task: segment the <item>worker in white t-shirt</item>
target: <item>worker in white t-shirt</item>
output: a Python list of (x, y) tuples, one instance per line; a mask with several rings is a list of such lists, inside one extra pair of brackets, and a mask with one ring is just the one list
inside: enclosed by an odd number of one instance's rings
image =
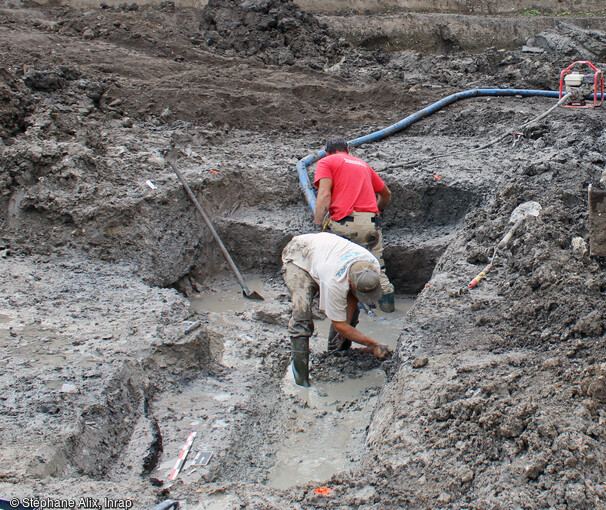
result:
[(309, 340), (314, 330), (312, 315), (312, 300), (319, 290), (319, 308), (324, 311), (331, 322), (331, 332), (329, 336), (329, 350), (346, 350), (354, 342), (367, 346), (380, 359), (384, 359), (391, 354), (387, 346), (379, 343), (356, 329), (360, 301), (366, 304), (373, 304), (382, 296), (379, 261), (368, 250), (338, 235), (323, 232), (295, 236), (285, 247), (282, 254), (284, 280), (291, 294), (292, 302), (292, 313), (288, 329), (291, 341), (292, 357), (292, 368), (296, 384), (309, 387)]

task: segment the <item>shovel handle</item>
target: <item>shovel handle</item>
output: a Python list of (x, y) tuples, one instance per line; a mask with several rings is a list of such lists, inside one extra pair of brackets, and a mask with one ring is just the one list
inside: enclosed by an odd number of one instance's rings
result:
[(502, 249), (508, 244), (511, 239), (513, 235), (524, 219), (524, 217), (518, 219), (503, 238), (499, 243), (497, 246), (498, 249)]
[(171, 161), (166, 160), (174, 171), (181, 182), (186, 192), (206, 224), (234, 273), (243, 291), (247, 295), (250, 293), (240, 273), (231, 256), (217, 233), (208, 216), (195, 196), (181, 173)]
[(371, 317), (376, 317), (376, 314), (365, 304), (361, 301), (359, 301), (360, 306), (361, 306), (366, 313)]

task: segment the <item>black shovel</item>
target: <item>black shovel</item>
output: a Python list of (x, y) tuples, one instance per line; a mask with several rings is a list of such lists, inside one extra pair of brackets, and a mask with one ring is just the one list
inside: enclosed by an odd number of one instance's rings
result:
[(172, 154), (168, 153), (165, 158), (166, 160), (177, 175), (188, 195), (196, 207), (221, 249), (224, 255), (235, 275), (242, 289), (243, 296), (249, 299), (258, 300), (265, 300), (262, 296), (255, 291), (250, 291), (247, 287), (240, 272), (236, 266), (233, 260), (213, 226), (208, 216), (191, 190), (180, 171), (176, 167), (171, 160), (173, 159)]

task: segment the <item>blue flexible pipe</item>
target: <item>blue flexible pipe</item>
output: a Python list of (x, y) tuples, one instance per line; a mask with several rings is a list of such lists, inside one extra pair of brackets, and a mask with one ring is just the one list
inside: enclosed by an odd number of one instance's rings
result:
[[(366, 143), (378, 141), (395, 134), (422, 119), (459, 100), (482, 96), (520, 96), (524, 97), (539, 96), (559, 99), (559, 91), (504, 89), (473, 89), (450, 95), (388, 127), (370, 134), (348, 142), (349, 147), (355, 147)], [(307, 156), (297, 163), (297, 169), (302, 190), (312, 211), (315, 212), (316, 197), (307, 172), (307, 167), (325, 156), (326, 152), (322, 150), (316, 154)], [(588, 98), (593, 101), (593, 94)]]

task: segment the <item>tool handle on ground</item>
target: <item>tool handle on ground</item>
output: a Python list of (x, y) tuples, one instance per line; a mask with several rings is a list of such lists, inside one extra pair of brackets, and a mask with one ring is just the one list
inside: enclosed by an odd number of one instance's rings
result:
[(502, 249), (508, 244), (512, 237), (515, 232), (524, 219), (525, 218), (519, 218), (510, 229), (508, 233), (502, 239), (497, 246), (498, 249)]
[(246, 294), (250, 293), (241, 275), (232, 258), (218, 235), (206, 213), (188, 185), (181, 173), (169, 160), (168, 162), (175, 172), (185, 189), (188, 195), (196, 207), (221, 249), (232, 270), (233, 270), (243, 290)]
[(493, 266), (491, 262), (472, 280), (471, 281), (468, 286), (470, 289), (473, 288), (483, 279)]

